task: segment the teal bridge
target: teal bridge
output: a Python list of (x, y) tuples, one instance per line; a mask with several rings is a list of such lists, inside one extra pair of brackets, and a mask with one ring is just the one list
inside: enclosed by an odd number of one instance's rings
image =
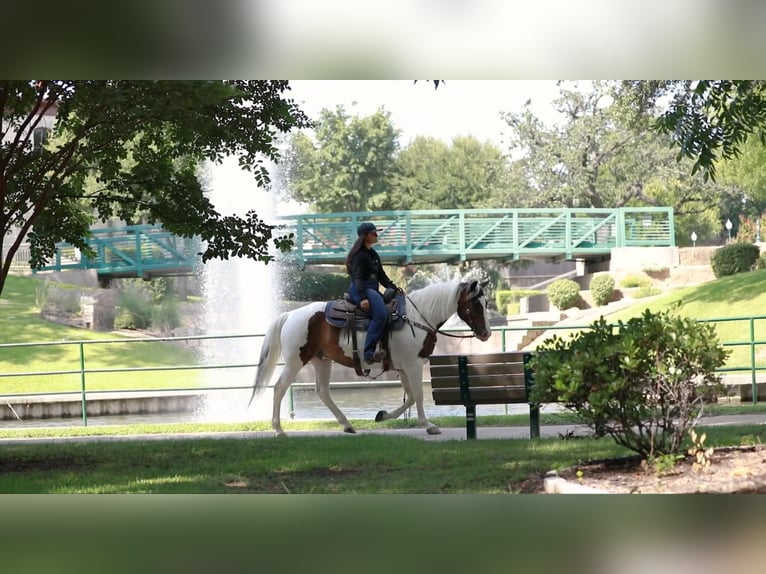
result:
[(51, 262), (35, 271), (57, 271), (95, 269), (100, 280), (107, 280), (113, 278), (138, 277), (148, 279), (161, 276), (184, 275), (192, 274), (199, 265), (200, 240), (183, 238), (164, 230), (161, 226), (145, 225), (104, 228), (94, 228), (86, 241), (96, 254), (95, 258), (88, 257), (68, 243), (60, 243)]
[[(278, 218), (275, 235), (293, 233), (295, 247), (283, 257), (302, 266), (316, 264), (341, 264), (356, 237), (356, 230), (361, 221), (373, 221), (380, 231), (376, 249), (385, 263), (392, 264), (455, 262), (486, 259), (509, 260), (526, 258), (567, 259), (607, 258), (612, 248), (638, 246), (675, 246), (672, 208), (549, 209), (495, 209), (395, 211), (295, 215)], [(95, 269), (100, 279), (123, 277), (141, 277), (147, 279), (158, 276), (192, 274), (199, 265), (200, 241), (178, 237), (158, 226), (145, 225), (94, 229), (87, 241), (97, 254), (96, 258), (88, 258), (67, 244), (59, 244), (53, 262), (37, 271), (59, 271), (75, 269)]]
[(636, 208), (588, 209), (584, 208), (437, 210), (315, 214), (282, 217), (280, 233), (294, 233), (295, 246), (288, 256), (299, 264), (341, 264), (356, 237), (357, 226), (363, 221), (372, 221), (379, 230), (379, 243), (374, 247), (385, 264), (456, 262), (486, 259), (512, 260), (525, 258), (566, 259), (593, 259), (607, 257), (613, 248), (637, 246), (675, 246), (673, 211), (670, 207)]

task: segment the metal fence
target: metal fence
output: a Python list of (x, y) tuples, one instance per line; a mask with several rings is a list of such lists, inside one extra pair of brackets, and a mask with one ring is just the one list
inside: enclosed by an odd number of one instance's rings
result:
[[(7, 351), (13, 349), (29, 350), (43, 348), (54, 348), (69, 356), (69, 368), (45, 370), (20, 370), (0, 373), (0, 389), (7, 380), (35, 378), (41, 380), (61, 376), (76, 376), (80, 387), (76, 390), (35, 390), (31, 388), (22, 392), (0, 394), (0, 404), (10, 405), (15, 399), (48, 396), (79, 396), (83, 426), (88, 424), (87, 406), (88, 400), (107, 393), (125, 394), (136, 393), (161, 395), (170, 392), (200, 392), (215, 393), (225, 391), (251, 389), (253, 384), (206, 386), (202, 384), (161, 388), (93, 388), (92, 381), (97, 375), (126, 373), (131, 374), (168, 371), (172, 372), (239, 369), (256, 369), (258, 365), (253, 362), (221, 362), (214, 364), (195, 363), (148, 366), (136, 366), (118, 365), (106, 367), (88, 366), (89, 358), (96, 348), (119, 344), (154, 344), (193, 345), (206, 340), (262, 339), (264, 334), (231, 334), (221, 335), (151, 338), (123, 338), (117, 339), (11, 343), (0, 344), (0, 357), (8, 357)], [(708, 319), (703, 321), (715, 324), (717, 329), (727, 335), (720, 337), (722, 346), (733, 349), (726, 366), (718, 370), (730, 385), (741, 379), (752, 386), (752, 403), (758, 400), (757, 375), (766, 369), (766, 355), (757, 351), (766, 344), (766, 316)], [(500, 351), (508, 350), (510, 336), (515, 332), (531, 330), (558, 331), (562, 334), (590, 328), (590, 325), (516, 327), (500, 327), (494, 329), (495, 335), (500, 337)], [(351, 381), (333, 381), (330, 386), (348, 386)], [(395, 381), (385, 381), (374, 384), (393, 385)], [(90, 358), (91, 364), (104, 361)], [(255, 350), (251, 356), (258, 357), (259, 353)], [(455, 328), (454, 333), (467, 332)], [(290, 393), (288, 400), (293, 401)]]

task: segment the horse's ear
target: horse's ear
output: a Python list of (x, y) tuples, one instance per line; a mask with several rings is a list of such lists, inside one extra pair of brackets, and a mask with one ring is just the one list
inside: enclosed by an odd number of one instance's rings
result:
[(484, 281), (479, 285), (483, 288), (481, 289), (483, 289), (487, 287), (490, 283), (490, 280), (488, 279)]

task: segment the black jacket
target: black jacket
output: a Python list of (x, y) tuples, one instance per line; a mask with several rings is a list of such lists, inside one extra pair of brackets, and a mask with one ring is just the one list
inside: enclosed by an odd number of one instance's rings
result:
[(384, 271), (379, 255), (373, 248), (367, 249), (363, 247), (354, 255), (351, 264), (351, 278), (354, 283), (359, 294), (363, 294), (367, 286), (370, 281), (376, 281), (385, 288), (395, 288), (395, 285)]

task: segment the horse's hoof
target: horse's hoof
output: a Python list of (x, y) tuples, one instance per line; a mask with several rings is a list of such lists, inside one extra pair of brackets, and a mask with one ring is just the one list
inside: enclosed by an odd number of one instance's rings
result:
[(388, 412), (384, 410), (380, 410), (376, 415), (374, 420), (376, 421), (374, 422), (381, 422), (386, 419), (385, 418)]
[(352, 434), (356, 434), (356, 430), (352, 427), (344, 427), (343, 432), (344, 430), (344, 433)]
[(436, 435), (441, 434), (441, 431), (439, 427), (434, 426), (432, 427), (428, 427), (426, 430), (429, 435)]

